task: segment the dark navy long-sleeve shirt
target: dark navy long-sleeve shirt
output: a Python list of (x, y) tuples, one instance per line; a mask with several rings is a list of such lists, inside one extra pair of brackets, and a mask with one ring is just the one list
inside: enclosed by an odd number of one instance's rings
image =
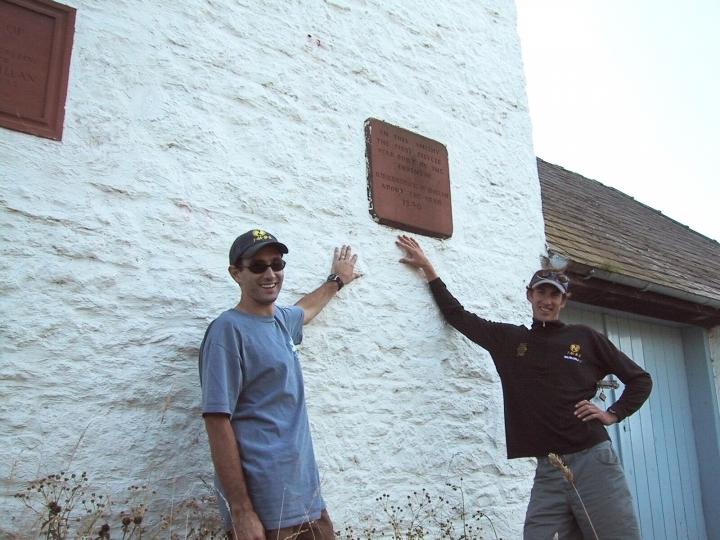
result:
[(620, 420), (637, 411), (650, 394), (652, 383), (650, 375), (618, 349), (603, 335), (584, 325), (567, 325), (559, 321), (544, 322), (534, 321), (530, 330), (524, 326), (487, 321), (468, 311), (452, 296), (441, 279), (437, 278), (429, 283), (433, 296), (447, 322), (490, 353), (500, 377), (503, 390), (505, 425), (508, 458), (547, 456), (551, 452), (562, 454), (577, 452), (609, 439), (605, 426), (598, 420), (583, 422), (574, 415), (576, 402), (593, 399), (599, 381), (609, 374), (613, 374), (626, 385), (621, 397), (609, 407)]

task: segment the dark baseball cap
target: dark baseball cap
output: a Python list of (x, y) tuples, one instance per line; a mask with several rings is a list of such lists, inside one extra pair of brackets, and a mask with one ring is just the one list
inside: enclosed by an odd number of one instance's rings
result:
[(563, 272), (554, 270), (538, 270), (532, 277), (528, 286), (528, 289), (532, 289), (543, 284), (550, 284), (557, 288), (562, 294), (566, 294), (569, 288), (570, 283), (568, 277)]
[(231, 247), (229, 253), (229, 261), (230, 265), (234, 265), (241, 257), (251, 257), (261, 249), (267, 246), (276, 246), (281, 253), (286, 254), (289, 252), (288, 248), (282, 243), (278, 241), (276, 237), (266, 231), (259, 229), (254, 229), (244, 233), (236, 238)]

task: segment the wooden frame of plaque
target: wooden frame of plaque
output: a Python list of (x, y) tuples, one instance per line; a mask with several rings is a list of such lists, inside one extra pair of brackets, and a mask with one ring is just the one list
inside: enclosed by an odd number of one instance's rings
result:
[(365, 122), (366, 156), (367, 163), (369, 211), (374, 220), (382, 224), (411, 232), (439, 238), (450, 238), (453, 232), (452, 211), (447, 150), (442, 143), (374, 118), (368, 118)]
[(0, 0), (0, 82), (0, 126), (22, 132), (56, 140), (62, 140), (65, 107), (76, 12), (74, 8), (49, 0)]

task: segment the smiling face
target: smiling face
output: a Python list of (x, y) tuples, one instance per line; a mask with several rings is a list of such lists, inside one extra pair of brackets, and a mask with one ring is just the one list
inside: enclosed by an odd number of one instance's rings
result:
[(527, 300), (531, 303), (534, 319), (541, 321), (549, 321), (558, 320), (560, 311), (565, 307), (567, 300), (567, 296), (561, 293), (555, 286), (546, 283), (537, 286), (527, 291)]
[[(239, 261), (237, 266), (230, 266), (229, 271), (234, 280), (238, 283), (241, 289), (241, 300), (237, 307), (244, 312), (257, 315), (273, 315), (273, 307), (282, 287), (284, 275), (284, 270), (274, 271), (268, 265), (282, 260), (282, 254), (276, 246), (268, 246), (263, 248), (250, 258), (243, 258)], [(254, 263), (260, 263), (266, 265), (264, 271), (258, 274), (252, 272), (247, 267)]]

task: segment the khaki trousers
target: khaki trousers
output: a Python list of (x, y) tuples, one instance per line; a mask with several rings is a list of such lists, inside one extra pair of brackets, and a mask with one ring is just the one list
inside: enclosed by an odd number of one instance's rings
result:
[(524, 527), (524, 540), (552, 540), (557, 532), (559, 540), (595, 540), (595, 532), (600, 540), (640, 540), (640, 533), (632, 499), (625, 476), (609, 440), (585, 450), (561, 456), (574, 475), (574, 484), (578, 492), (545, 457), (539, 458)]

